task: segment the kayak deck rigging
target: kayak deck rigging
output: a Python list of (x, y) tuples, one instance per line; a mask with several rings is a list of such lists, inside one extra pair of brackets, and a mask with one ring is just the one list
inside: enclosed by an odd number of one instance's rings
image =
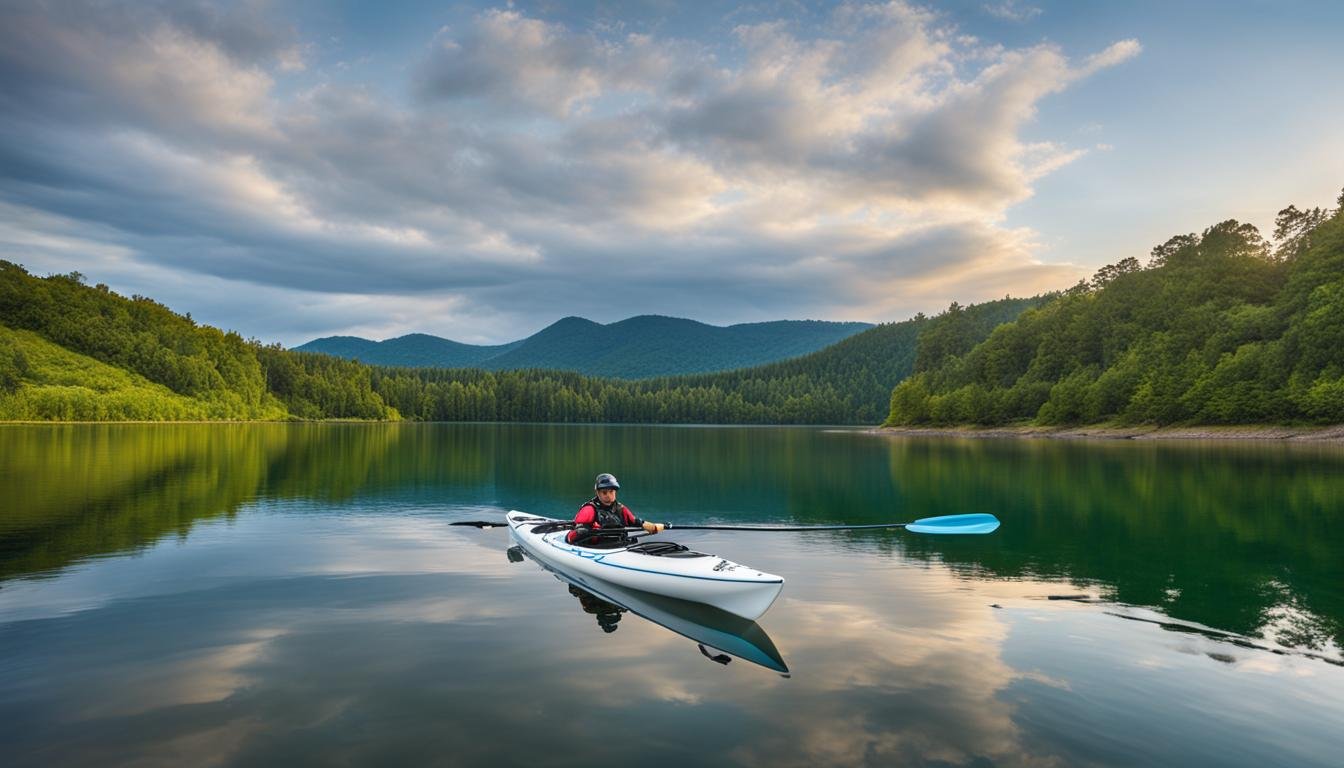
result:
[(685, 546), (674, 542), (666, 541), (658, 542), (639, 542), (628, 547), (627, 551), (653, 556), (688, 558), (711, 557), (710, 555), (692, 550)]

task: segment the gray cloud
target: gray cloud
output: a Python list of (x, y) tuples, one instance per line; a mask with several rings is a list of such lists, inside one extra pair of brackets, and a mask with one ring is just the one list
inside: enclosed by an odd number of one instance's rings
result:
[[(781, 317), (897, 319), (950, 297), (965, 301), (1065, 285), (1084, 270), (1037, 264), (1031, 234), (1001, 227), (1006, 208), (1030, 195), (1034, 180), (1081, 155), (1080, 150), (1018, 136), (1042, 98), (1139, 52), (1137, 43), (1124, 41), (1076, 64), (1048, 45), (1021, 50), (974, 47), (928, 12), (905, 4), (842, 6), (817, 35), (802, 38), (786, 22), (740, 26), (733, 50), (714, 51), (695, 41), (577, 29), (506, 10), (483, 11), (462, 28), (442, 29), (406, 60), (411, 101), (399, 100), (394, 85), (345, 81), (331, 73), (309, 72), (304, 85), (286, 79), (307, 42), (263, 6), (163, 5), (16, 5), (0, 12), (0, 197), (12, 217), (0, 243), (5, 258), (86, 271), (70, 243), (81, 243), (130, 283), (139, 264), (159, 275), (210, 276), (211, 296), (190, 288), (191, 279), (159, 283), (209, 307), (215, 323), (292, 343), (323, 333), (424, 331), (477, 341), (511, 339), (568, 313), (609, 321), (648, 310), (725, 323)], [(272, 308), (229, 311), (222, 297), (244, 285)], [(619, 287), (617, 302), (592, 300), (595, 279)]]
[(515, 11), (494, 10), (482, 14), (464, 35), (456, 36), (448, 29), (441, 30), (434, 42), (431, 54), (421, 69), (419, 88), (425, 98), (471, 99), (536, 108), (561, 116), (570, 112), (575, 102), (600, 95), (603, 76), (611, 51), (596, 36), (572, 34), (562, 26), (524, 17)]

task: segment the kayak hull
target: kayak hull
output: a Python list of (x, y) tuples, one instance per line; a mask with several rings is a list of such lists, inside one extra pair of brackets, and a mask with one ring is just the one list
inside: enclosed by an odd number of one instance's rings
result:
[(568, 530), (534, 533), (534, 528), (559, 521), (514, 511), (507, 515), (511, 537), (533, 558), (567, 575), (595, 578), (620, 586), (712, 606), (746, 619), (755, 620), (773, 604), (783, 587), (783, 578), (711, 555), (691, 551), (669, 555), (648, 554), (640, 551), (640, 546), (600, 549), (572, 545), (565, 541)]

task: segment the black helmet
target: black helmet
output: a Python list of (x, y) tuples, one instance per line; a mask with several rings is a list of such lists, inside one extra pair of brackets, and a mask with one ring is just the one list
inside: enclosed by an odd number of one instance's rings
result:
[(594, 488), (596, 490), (611, 488), (609, 489), (619, 489), (620, 486), (615, 476), (608, 473), (603, 473), (596, 476)]

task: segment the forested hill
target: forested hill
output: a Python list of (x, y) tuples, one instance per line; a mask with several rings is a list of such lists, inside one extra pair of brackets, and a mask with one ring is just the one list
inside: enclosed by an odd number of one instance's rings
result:
[(1154, 249), (1145, 267), (1132, 257), (1101, 269), (1092, 280), (994, 330), (983, 343), (943, 348), (921, 340), (915, 375), (894, 389), (888, 425), (955, 424), (996, 425), (1028, 419), (1040, 424), (1126, 423), (1164, 424), (1344, 423), (1344, 193), (1335, 210), (1285, 208), (1278, 216), (1272, 245), (1251, 225), (1227, 220), (1200, 233), (1176, 236)]
[(1006, 298), (963, 308), (954, 302), (947, 311), (931, 319), (921, 315), (907, 321), (877, 326), (812, 354), (751, 369), (651, 381), (646, 385), (652, 392), (665, 388), (681, 389), (716, 388), (729, 392), (754, 392), (774, 388), (782, 390), (793, 388), (809, 393), (814, 401), (835, 401), (835, 419), (825, 423), (848, 423), (871, 424), (881, 421), (887, 409), (893, 387), (913, 372), (917, 352), (927, 340), (956, 336), (972, 344), (985, 338), (997, 325), (1012, 320), (1027, 309), (1045, 302), (1045, 296), (1021, 299)]
[(370, 368), (332, 357), (297, 355), (197, 323), (144, 296), (122, 297), (104, 285), (86, 286), (80, 273), (37, 278), (18, 265), (0, 259), (0, 416), (0, 420), (265, 420), (291, 417), (385, 419), (398, 417), (370, 387)]
[(458, 368), (470, 367), (498, 371), (530, 368), (573, 371), (592, 376), (633, 379), (727, 370), (755, 366), (811, 353), (874, 326), (868, 323), (815, 321), (775, 321), (719, 327), (681, 318), (643, 315), (604, 325), (579, 317), (566, 317), (529, 337), (503, 345), (478, 347), (424, 334), (413, 334), (380, 342), (346, 336), (321, 338), (294, 348), (298, 351), (323, 353), (383, 366)]
[(124, 298), (102, 285), (88, 287), (79, 273), (38, 278), (14, 263), (0, 262), (0, 420), (168, 420), (322, 418), (677, 423), (874, 423), (880, 419), (891, 387), (913, 369), (918, 340), (953, 335), (967, 344), (980, 340), (995, 326), (1044, 299), (1007, 299), (964, 309), (955, 305), (943, 315), (877, 326), (810, 355), (755, 368), (722, 373), (633, 381), (590, 377), (570, 372), (535, 370), (490, 372), (477, 369), (381, 368), (326, 355), (290, 351), (199, 324), (145, 297)]

